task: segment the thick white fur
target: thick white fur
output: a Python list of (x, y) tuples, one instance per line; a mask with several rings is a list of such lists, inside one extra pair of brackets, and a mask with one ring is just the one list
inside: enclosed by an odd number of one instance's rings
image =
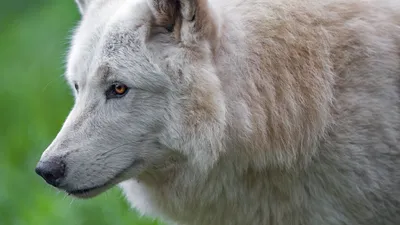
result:
[[(84, 16), (74, 37), (68, 60), (67, 78), (71, 85), (79, 84), (75, 106), (59, 134), (42, 156), (42, 160), (49, 160), (56, 155), (64, 158), (68, 172), (62, 186), (65, 190), (88, 188), (105, 183), (123, 169), (130, 169), (113, 184), (123, 181), (120, 185), (133, 207), (145, 214), (183, 225), (400, 225), (400, 0), (207, 0), (93, 0), (77, 1)], [(129, 93), (121, 99), (104, 100), (104, 92), (108, 87), (110, 77), (131, 87)], [(140, 158), (140, 166), (130, 168), (132, 162)], [(169, 33), (164, 27), (175, 24), (173, 33)]]

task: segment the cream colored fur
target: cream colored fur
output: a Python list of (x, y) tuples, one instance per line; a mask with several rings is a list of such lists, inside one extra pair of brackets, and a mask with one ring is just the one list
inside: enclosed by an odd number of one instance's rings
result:
[[(91, 0), (78, 2), (83, 18), (74, 37), (68, 61), (67, 79), (71, 84), (78, 83), (81, 88), (76, 93), (77, 102), (59, 135), (43, 155), (42, 160), (49, 160), (53, 155), (63, 156), (69, 171), (62, 187), (66, 190), (84, 188), (103, 184), (114, 177), (120, 169), (129, 168), (128, 172), (107, 188), (119, 182), (127, 198), (139, 212), (181, 225), (400, 225), (400, 0), (240, 0), (182, 0), (178, 1), (158, 0)], [(126, 97), (106, 103), (101, 100), (105, 87), (98, 79), (107, 75), (133, 86)], [(139, 167), (128, 167), (138, 158), (143, 162)], [(72, 147), (67, 143), (83, 143), (78, 147)]]

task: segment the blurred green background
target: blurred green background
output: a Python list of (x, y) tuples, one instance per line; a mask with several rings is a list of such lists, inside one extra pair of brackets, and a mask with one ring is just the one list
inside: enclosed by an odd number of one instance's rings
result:
[(115, 188), (94, 199), (88, 200), (75, 200), (49, 186), (35, 174), (34, 168), (42, 152), (57, 134), (72, 105), (73, 98), (63, 77), (65, 57), (71, 32), (76, 25), (80, 16), (73, 0), (0, 0), (0, 141), (0, 225), (142, 225), (157, 224), (157, 222), (139, 217), (134, 211), (130, 209), (119, 189)]

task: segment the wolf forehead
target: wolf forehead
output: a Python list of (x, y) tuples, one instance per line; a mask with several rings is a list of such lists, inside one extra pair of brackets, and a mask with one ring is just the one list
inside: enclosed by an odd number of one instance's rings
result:
[(97, 9), (95, 4), (85, 16), (76, 29), (72, 38), (70, 50), (67, 59), (67, 65), (66, 78), (71, 81), (86, 79), (88, 76), (109, 75), (110, 70), (105, 68), (112, 68), (119, 69), (130, 68), (131, 72), (144, 73), (155, 72), (156, 67), (149, 62), (149, 57), (144, 47), (144, 43), (152, 19), (150, 10), (145, 1), (131, 0), (126, 1), (108, 1), (107, 4)]

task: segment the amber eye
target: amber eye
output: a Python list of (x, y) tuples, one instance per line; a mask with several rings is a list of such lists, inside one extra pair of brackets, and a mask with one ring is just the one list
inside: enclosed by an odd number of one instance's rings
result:
[(121, 84), (115, 84), (114, 87), (114, 92), (119, 95), (121, 95), (125, 94), (126, 90), (127, 92), (127, 87), (125, 85)]
[(121, 98), (122, 97), (127, 93), (129, 89), (126, 85), (120, 83), (116, 83), (112, 85), (111, 86), (106, 92), (106, 95), (107, 99), (117, 98)]

